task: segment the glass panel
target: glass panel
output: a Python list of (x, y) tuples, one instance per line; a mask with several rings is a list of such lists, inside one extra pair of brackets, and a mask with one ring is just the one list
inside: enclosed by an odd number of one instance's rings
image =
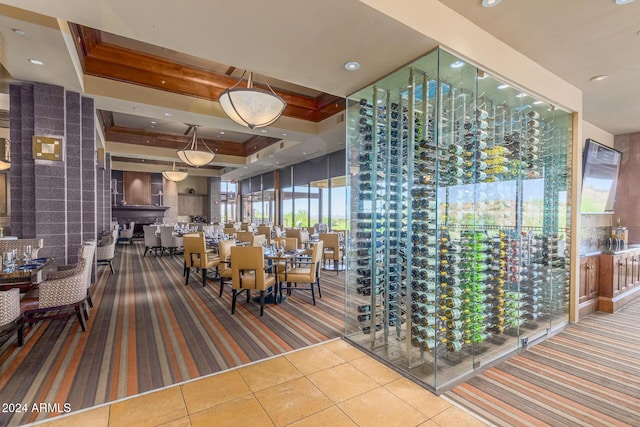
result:
[(252, 207), (253, 209), (252, 200), (252, 194), (243, 194), (242, 197), (242, 211), (241, 218), (242, 222), (245, 222), (250, 223), (252, 220)]
[(320, 211), (321, 196), (323, 189), (318, 187), (311, 183), (309, 189), (310, 215), (310, 219), (309, 226), (313, 226), (318, 223), (321, 222)]
[(344, 176), (331, 178), (330, 197), (330, 218), (329, 229), (332, 230), (347, 230), (348, 228), (346, 212), (346, 177)]
[(258, 222), (258, 224), (263, 223), (269, 223), (274, 224), (275, 206), (275, 193), (273, 189), (270, 190), (263, 191), (263, 205), (264, 213), (262, 222)]
[[(438, 390), (547, 333), (548, 329), (568, 323), (569, 281), (567, 270), (570, 261), (566, 243), (570, 238), (571, 115), (540, 102), (440, 49), (353, 95), (347, 102), (347, 156), (350, 197), (346, 284), (346, 334), (349, 339)], [(334, 229), (334, 197), (344, 197), (331, 182), (331, 224)]]
[(307, 227), (309, 224), (309, 185), (303, 186), (294, 186), (294, 205), (295, 215), (293, 219), (293, 226), (298, 227)]
[(282, 191), (282, 223), (281, 225), (285, 228), (292, 227), (294, 226), (293, 215), (293, 187), (285, 187)]
[(255, 224), (260, 224), (265, 222), (265, 217), (268, 221), (268, 215), (265, 211), (265, 206), (264, 208), (263, 201), (262, 192), (254, 192), (251, 199), (252, 205), (252, 211), (251, 222)]

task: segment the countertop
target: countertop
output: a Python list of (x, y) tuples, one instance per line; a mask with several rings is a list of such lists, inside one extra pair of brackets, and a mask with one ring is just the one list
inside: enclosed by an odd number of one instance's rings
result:
[(607, 249), (603, 249), (582, 254), (581, 252), (580, 257), (583, 257), (603, 254), (604, 255), (616, 255), (625, 253), (640, 249), (640, 244), (632, 244), (625, 248), (620, 250), (614, 251)]

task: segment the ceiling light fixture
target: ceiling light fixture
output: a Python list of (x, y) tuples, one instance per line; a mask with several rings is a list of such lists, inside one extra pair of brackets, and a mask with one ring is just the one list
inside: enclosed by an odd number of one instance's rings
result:
[(534, 101), (533, 104), (536, 105), (542, 104), (545, 102), (538, 100), (536, 101)]
[(175, 162), (173, 162), (173, 166), (172, 169), (162, 171), (162, 174), (164, 178), (170, 181), (178, 182), (183, 180), (187, 178), (188, 174), (185, 170), (176, 170), (175, 167)]
[(270, 86), (266, 83), (268, 90), (259, 89), (253, 87), (253, 72), (249, 72), (249, 74), (246, 88), (236, 88), (244, 76), (245, 71), (238, 82), (230, 88), (222, 92), (219, 98), (220, 105), (227, 116), (237, 123), (243, 126), (251, 129), (268, 126), (277, 120), (284, 111), (287, 105), (283, 98), (277, 95)]
[(496, 6), (501, 3), (501, 0), (482, 0), (482, 6), (487, 8)]
[(635, 0), (615, 0), (615, 4), (618, 5), (622, 5), (630, 3), (634, 1)]
[(16, 34), (21, 36), (25, 36), (26, 34), (27, 33), (23, 30), (17, 28), (13, 28), (12, 31)]
[(35, 65), (44, 65), (44, 62), (40, 60), (36, 59), (28, 59), (29, 62)]
[(606, 75), (598, 75), (593, 77), (589, 80), (596, 82), (594, 81), (600, 81), (605, 79), (609, 77)]
[(191, 141), (182, 149), (177, 151), (178, 157), (185, 163), (190, 166), (197, 167), (205, 165), (211, 162), (215, 156), (215, 155), (203, 141), (202, 143), (207, 151), (201, 150), (198, 149), (198, 141), (197, 132), (198, 126), (190, 125), (193, 129), (193, 135)]
[(360, 64), (358, 62), (354, 61), (350, 61), (346, 63), (345, 62), (344, 68), (349, 71), (355, 71), (359, 69), (360, 68)]

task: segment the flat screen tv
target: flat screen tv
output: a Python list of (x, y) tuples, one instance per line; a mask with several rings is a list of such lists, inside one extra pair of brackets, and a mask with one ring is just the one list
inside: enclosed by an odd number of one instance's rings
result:
[(591, 214), (596, 213), (613, 213), (615, 204), (618, 181), (622, 155), (619, 151), (603, 145), (591, 139), (587, 139), (585, 145), (583, 153), (583, 172), (581, 206), (581, 213)]

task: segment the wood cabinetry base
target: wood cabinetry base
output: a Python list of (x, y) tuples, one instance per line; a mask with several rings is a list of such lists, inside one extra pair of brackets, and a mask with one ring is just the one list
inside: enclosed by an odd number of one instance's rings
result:
[(578, 308), (579, 314), (578, 319), (581, 319), (596, 311), (598, 311), (599, 307), (599, 298), (594, 298), (581, 303)]
[(598, 298), (598, 311), (601, 311), (609, 313), (613, 313), (618, 310), (625, 305), (639, 298), (640, 298), (640, 286), (637, 286), (629, 291), (611, 298), (606, 297), (602, 297), (602, 296)]

